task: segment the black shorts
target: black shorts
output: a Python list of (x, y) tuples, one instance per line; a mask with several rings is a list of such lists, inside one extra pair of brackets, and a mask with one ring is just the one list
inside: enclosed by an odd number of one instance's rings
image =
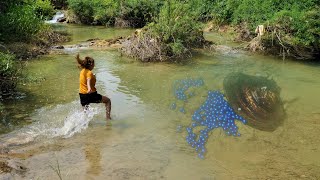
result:
[(79, 93), (81, 105), (83, 106), (88, 105), (91, 103), (101, 103), (102, 101), (102, 95), (101, 95), (96, 92), (92, 92), (94, 93), (86, 94)]

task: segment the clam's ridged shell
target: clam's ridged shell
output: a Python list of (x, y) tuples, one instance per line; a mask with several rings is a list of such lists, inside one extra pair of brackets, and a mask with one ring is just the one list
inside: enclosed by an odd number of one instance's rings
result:
[(285, 118), (285, 113), (282, 101), (280, 97), (280, 89), (274, 80), (269, 79), (265, 77), (257, 76), (252, 76), (241, 73), (231, 73), (224, 79), (223, 86), (225, 93), (226, 97), (228, 101), (236, 112), (247, 120), (249, 126), (260, 130), (267, 131), (274, 131), (278, 126), (282, 124)]

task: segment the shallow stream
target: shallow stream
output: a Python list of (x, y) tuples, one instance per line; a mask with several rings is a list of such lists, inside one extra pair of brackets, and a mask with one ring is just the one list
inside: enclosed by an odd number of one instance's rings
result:
[[(150, 63), (140, 63), (122, 56), (117, 50), (108, 50), (84, 48), (67, 49), (60, 54), (48, 55), (29, 62), (26, 73), (30, 80), (18, 88), (24, 93), (4, 103), (5, 110), (2, 110), (1, 145), (9, 150), (9, 157), (24, 164), (27, 168), (26, 172), (10, 175), (18, 179), (59, 179), (58, 167), (62, 179), (214, 179), (320, 179), (320, 94), (320, 64), (309, 64), (287, 60), (283, 61), (275, 58), (226, 49), (222, 51), (200, 51), (186, 64)], [(225, 77), (232, 72), (241, 72), (249, 75), (266, 76), (273, 79), (281, 89), (281, 97), (285, 104), (286, 118), (281, 126), (271, 132), (260, 131), (236, 121), (241, 137), (227, 136), (221, 128), (211, 132), (205, 145), (206, 151), (202, 160), (197, 153), (186, 141), (187, 133), (186, 129), (192, 122), (192, 114), (206, 99), (209, 90), (218, 90), (223, 92), (222, 84)], [(74, 57), (78, 53), (83, 57), (87, 55), (93, 57), (96, 62), (95, 72), (97, 77), (97, 89), (100, 94), (108, 96), (112, 101), (112, 126), (106, 126), (104, 105), (92, 103), (90, 111), (84, 114), (79, 102), (78, 91), (78, 77), (79, 73)], [(130, 34), (132, 30), (126, 30), (77, 26), (60, 26), (72, 33), (72, 41), (66, 44), (74, 44), (92, 38), (108, 38)], [(194, 89), (194, 95), (185, 102), (175, 99), (173, 86), (176, 81), (185, 79), (203, 79), (204, 85)], [(223, 44), (232, 44), (228, 38), (214, 33), (209, 33), (205, 35), (209, 39), (219, 40)], [(185, 112), (180, 112), (179, 107), (184, 107)], [(171, 109), (174, 102), (178, 108)]]

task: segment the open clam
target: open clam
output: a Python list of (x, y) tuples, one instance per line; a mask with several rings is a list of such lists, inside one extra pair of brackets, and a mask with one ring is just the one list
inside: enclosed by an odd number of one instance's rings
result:
[(269, 79), (265, 77), (248, 75), (241, 73), (232, 73), (224, 79), (223, 85), (226, 97), (228, 101), (233, 108), (236, 112), (247, 120), (248, 125), (254, 128), (265, 131), (274, 131), (278, 126), (282, 124), (285, 118), (285, 113), (282, 101), (280, 97), (280, 88), (274, 80)]

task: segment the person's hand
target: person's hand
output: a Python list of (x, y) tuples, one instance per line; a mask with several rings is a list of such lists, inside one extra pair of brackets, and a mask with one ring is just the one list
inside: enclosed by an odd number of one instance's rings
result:
[(91, 88), (89, 88), (87, 92), (89, 94), (93, 92)]

